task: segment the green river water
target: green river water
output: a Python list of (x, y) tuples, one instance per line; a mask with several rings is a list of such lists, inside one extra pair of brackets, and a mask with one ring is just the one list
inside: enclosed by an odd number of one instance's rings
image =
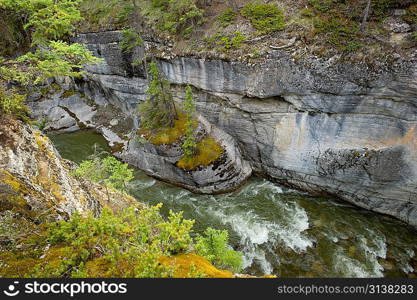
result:
[[(196, 220), (195, 231), (200, 232), (209, 226), (229, 231), (233, 247), (244, 253), (245, 272), (254, 275), (273, 274), (282, 277), (417, 277), (417, 232), (404, 224), (394, 219), (364, 210), (334, 199), (314, 197), (307, 194), (286, 189), (263, 179), (253, 178), (239, 191), (222, 195), (197, 195), (181, 188), (166, 184), (149, 177), (137, 170), (131, 188), (131, 193), (141, 202), (151, 204), (164, 203), (162, 211), (165, 215), (169, 210), (184, 211), (184, 217)], [(90, 131), (80, 131), (75, 133), (51, 136), (52, 140), (63, 157), (78, 163), (92, 155), (95, 143), (106, 151), (110, 150), (101, 136)]]

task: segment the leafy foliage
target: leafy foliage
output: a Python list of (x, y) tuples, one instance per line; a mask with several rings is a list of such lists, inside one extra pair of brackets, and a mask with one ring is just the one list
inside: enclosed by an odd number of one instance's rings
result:
[(58, 1), (50, 0), (18, 0), (14, 1), (8, 0), (0, 0), (0, 8), (3, 8), (15, 11), (20, 15), (22, 19), (27, 19), (24, 25), (24, 30), (31, 29), (32, 45), (45, 45), (51, 40), (63, 39), (64, 37), (72, 35), (75, 23), (81, 20), (80, 13), (78, 7), (82, 0), (62, 0)]
[(102, 0), (98, 1), (94, 0), (83, 0), (80, 5), (81, 16), (85, 19), (79, 23), (79, 30), (86, 32), (94, 32), (102, 30), (113, 30), (123, 28), (128, 25), (129, 17), (133, 11), (132, 0)]
[(262, 34), (266, 34), (281, 30), (283, 30), (285, 27), (283, 12), (274, 4), (265, 4), (258, 1), (254, 1), (246, 4), (241, 11), (241, 15), (249, 19), (254, 27)]
[(122, 31), (123, 37), (123, 38), (119, 45), (120, 49), (124, 52), (130, 53), (135, 48), (143, 45), (143, 40), (140, 36), (140, 35), (134, 32), (130, 29), (126, 29)]
[(218, 230), (211, 228), (207, 228), (203, 235), (198, 235), (196, 245), (197, 253), (207, 259), (219, 268), (224, 268), (232, 270), (235, 272), (241, 271), (242, 267), (242, 252), (235, 251), (228, 246), (228, 232), (225, 230)]
[(74, 175), (84, 177), (94, 182), (99, 183), (104, 185), (118, 190), (125, 191), (129, 182), (133, 179), (133, 170), (129, 168), (127, 164), (120, 163), (115, 157), (109, 156), (103, 159), (96, 157), (94, 159), (82, 162), (78, 168), (74, 171)]
[(217, 18), (219, 22), (222, 27), (226, 27), (230, 25), (235, 21), (237, 14), (237, 12), (230, 8), (225, 10), (217, 17)]
[[(196, 249), (222, 268), (230, 267), (234, 270), (239, 270), (239, 254), (227, 247), (227, 232), (222, 232), (211, 229), (203, 236), (199, 236), (196, 243), (191, 236), (194, 221), (184, 219), (182, 213), (170, 212), (168, 218), (163, 218), (160, 213), (161, 204), (141, 209), (132, 207), (114, 214), (109, 208), (104, 208), (99, 216), (73, 214), (69, 220), (47, 224), (45, 229), (31, 235), (25, 234), (14, 221), (12, 214), (5, 214), (4, 223), (0, 228), (0, 238), (12, 232), (17, 235), (14, 239), (14, 245), (19, 245), (19, 250), (11, 246), (0, 254), (0, 276), (15, 277), (43, 277), (66, 278), (70, 277), (99, 278), (108, 277), (115, 278), (154, 278), (179, 276), (184, 277), (201, 277), (207, 274), (223, 276), (221, 272), (208, 265), (202, 258), (188, 252)], [(191, 268), (194, 263), (197, 268)]]
[[(62, 76), (79, 77), (84, 73), (81, 70), (84, 64), (99, 62), (100, 60), (96, 58), (83, 46), (79, 44), (70, 44), (60, 41), (51, 41), (48, 48), (40, 48), (35, 51), (37, 52), (30, 52), (18, 58), (15, 62), (16, 70), (20, 73), (17, 77), (22, 84), (27, 84), (31, 83), (36, 84), (43, 83), (47, 78)], [(24, 67), (19, 69), (19, 65)]]
[(116, 214), (108, 208), (104, 208), (100, 216), (82, 216), (78, 214), (73, 215), (70, 220), (49, 224), (45, 237), (50, 248), (43, 254), (34, 252), (29, 255), (36, 261), (25, 272), (25, 277), (168, 277), (172, 276), (174, 270), (171, 266), (160, 264), (159, 259), (163, 256), (170, 256), (179, 252), (190, 250), (193, 242), (190, 234), (194, 221), (183, 219), (181, 213), (171, 213), (166, 221), (159, 213), (160, 205), (152, 207), (139, 210), (133, 207)]
[[(7, 0), (0, 0), (0, 9), (6, 10), (20, 20), (20, 24), (32, 41), (32, 47), (29, 52), (13, 60), (5, 60), (0, 58), (0, 85), (12, 84), (19, 87), (22, 91), (28, 87), (44, 83), (49, 78), (63, 76), (77, 77), (82, 75), (81, 67), (87, 63), (95, 63), (99, 61), (83, 46), (79, 44), (69, 44), (61, 40), (72, 36), (75, 24), (81, 19), (78, 7), (81, 0), (62, 0), (58, 1), (50, 0), (19, 0), (15, 1)], [(2, 109), (19, 116), (24, 113), (26, 109), (22, 104), (24, 98), (23, 93), (16, 93), (14, 89), (2, 93), (1, 104)]]
[(25, 120), (27, 119), (29, 110), (27, 106), (24, 104), (25, 96), (20, 94), (14, 89), (5, 90), (4, 88), (0, 87), (0, 114), (12, 115), (16, 116), (21, 119)]
[(155, 145), (169, 145), (177, 142), (186, 134), (186, 130), (187, 119), (185, 113), (179, 112), (177, 121), (175, 119), (173, 126), (167, 126), (156, 128), (152, 130), (142, 129), (139, 130), (138, 133), (141, 137), (140, 138), (145, 140)]
[(164, 32), (167, 32), (172, 34), (181, 33), (185, 36), (188, 36), (192, 31), (195, 25), (203, 23), (204, 10), (197, 7), (197, 0), (151, 0), (149, 1), (142, 1), (145, 16), (153, 23), (155, 28)]
[(216, 43), (221, 46), (224, 51), (232, 50), (234, 49), (238, 49), (246, 40), (246, 38), (241, 32), (238, 31), (234, 32), (232, 36), (224, 36)]
[(315, 20), (314, 25), (317, 33), (321, 33), (327, 36), (328, 43), (343, 51), (353, 51), (359, 49), (362, 45), (358, 38), (359, 27), (358, 23), (353, 22), (348, 19), (337, 17), (339, 16), (331, 16), (320, 18)]
[(364, 11), (368, 1), (356, 0), (347, 1), (335, 0), (308, 0), (309, 7), (303, 10), (303, 16), (312, 18), (315, 29), (315, 33), (323, 37), (326, 43), (341, 51), (355, 51), (364, 46), (364, 37), (367, 33), (365, 29), (368, 27), (380, 31), (382, 21), (389, 16), (391, 10), (397, 8), (407, 8), (407, 13), (403, 18), (405, 19), (410, 18), (410, 12), (413, 8), (412, 1), (406, 0), (372, 0), (368, 18), (369, 26), (360, 26), (364, 19)]

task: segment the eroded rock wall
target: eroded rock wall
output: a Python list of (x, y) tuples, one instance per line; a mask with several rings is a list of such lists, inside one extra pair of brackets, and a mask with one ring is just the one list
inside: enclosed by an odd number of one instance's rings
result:
[[(189, 84), (193, 86), (199, 113), (212, 124), (233, 138), (243, 156), (243, 160), (248, 161), (255, 172), (276, 182), (314, 193), (331, 194), (365, 208), (397, 217), (413, 225), (417, 225), (417, 68), (416, 58), (407, 61), (398, 60), (383, 64), (372, 64), (345, 62), (340, 57), (327, 60), (315, 58), (295, 60), (284, 50), (272, 51), (264, 62), (251, 66), (241, 63), (185, 57), (158, 60), (161, 69), (172, 84), (178, 101), (183, 97), (183, 86)], [(78, 84), (79, 89), (91, 94), (87, 87), (93, 84), (101, 90), (94, 98), (105, 98), (137, 122), (134, 116), (135, 106), (145, 98), (147, 80), (141, 68), (133, 69), (130, 64), (134, 57), (141, 55), (140, 51), (129, 56), (121, 52), (118, 46), (121, 36), (119, 32), (105, 32), (79, 35), (78, 41), (84, 43), (98, 56), (103, 58), (105, 62), (99, 66), (87, 66), (88, 73), (85, 83)]]

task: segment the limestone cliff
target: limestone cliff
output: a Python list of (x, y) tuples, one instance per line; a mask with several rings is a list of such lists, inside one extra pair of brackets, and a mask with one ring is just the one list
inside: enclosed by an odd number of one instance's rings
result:
[[(75, 87), (83, 96), (74, 95), (66, 100), (55, 94), (53, 101), (34, 101), (31, 105), (38, 118), (51, 118), (50, 129), (73, 130), (84, 126), (97, 128), (111, 143), (119, 145), (122, 151), (118, 154), (153, 175), (200, 192), (220, 192), (238, 186), (250, 173), (249, 169), (276, 182), (313, 193), (333, 195), (367, 209), (391, 215), (415, 226), (417, 222), (417, 67), (415, 55), (406, 59), (395, 58), (389, 64), (371, 65), (361, 62), (345, 62), (340, 58), (321, 59), (312, 57), (295, 60), (286, 50), (272, 50), (267, 59), (257, 64), (249, 65), (241, 62), (188, 57), (159, 58), (159, 66), (173, 86), (177, 102), (183, 98), (183, 85), (193, 85), (199, 114), (226, 139), (231, 150), (229, 157), (235, 170), (229, 174), (233, 180), (224, 188), (207, 190), (206, 186), (215, 186), (219, 179), (210, 182), (206, 177), (203, 184), (182, 174), (170, 170), (170, 161), (157, 149), (148, 150), (131, 144), (139, 121), (135, 111), (136, 105), (145, 99), (147, 80), (141, 69), (132, 69), (131, 62), (141, 51), (128, 55), (120, 51), (118, 44), (121, 39), (121, 32), (113, 32), (82, 34), (76, 39), (106, 61), (102, 64), (86, 67), (88, 73), (82, 81), (77, 81)], [(72, 126), (57, 126), (58, 122), (72, 122)]]

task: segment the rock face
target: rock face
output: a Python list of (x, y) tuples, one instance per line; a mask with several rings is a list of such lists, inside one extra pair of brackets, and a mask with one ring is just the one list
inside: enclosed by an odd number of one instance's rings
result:
[[(302, 59), (296, 61), (284, 50), (272, 51), (263, 63), (251, 66), (242, 63), (182, 57), (159, 61), (160, 68), (172, 84), (177, 101), (183, 97), (183, 86), (190, 83), (194, 88), (198, 111), (209, 123), (226, 137), (230, 145), (237, 144), (234, 161), (242, 161), (242, 169), (246, 169), (244, 161), (249, 162), (253, 171), (276, 182), (313, 193), (334, 195), (364, 208), (394, 216), (417, 227), (417, 67), (416, 58), (406, 61), (397, 61), (387, 65), (369, 65), (362, 63), (345, 63), (340, 60)], [(134, 124), (138, 123), (133, 113), (136, 105), (145, 98), (147, 82), (140, 67), (136, 70), (131, 67), (132, 55), (123, 54), (118, 47), (121, 36), (119, 32), (105, 32), (79, 35), (78, 41), (84, 43), (98, 56), (104, 58), (105, 62), (97, 66), (87, 66), (88, 74), (84, 81), (77, 84), (79, 90), (95, 101), (95, 105), (112, 105)], [(145, 169), (151, 165), (161, 163), (154, 155), (159, 149), (138, 149), (125, 141), (125, 155)], [(197, 179), (165, 169), (162, 175), (167, 180), (180, 177), (187, 183)], [(210, 183), (203, 187), (208, 192), (213, 192)], [(140, 161), (140, 154), (146, 159)]]
[(169, 145), (155, 146), (149, 143), (141, 144), (134, 139), (129, 142), (125, 151), (118, 155), (123, 159), (143, 170), (148, 174), (159, 179), (181, 186), (197, 193), (215, 194), (234, 190), (244, 183), (251, 174), (252, 170), (248, 162), (242, 159), (240, 153), (234, 140), (231, 136), (208, 123), (204, 118), (200, 118), (200, 123), (205, 133), (211, 136), (222, 145), (225, 151), (220, 159), (207, 167), (199, 167), (195, 170), (187, 171), (175, 166), (183, 154), (180, 145)]
[(64, 219), (77, 212), (84, 214), (88, 212), (99, 213), (103, 205), (114, 207), (138, 203), (129, 197), (115, 192), (109, 191), (113, 203), (108, 203), (105, 189), (98, 185), (78, 179), (69, 174), (74, 167), (71, 163), (62, 159), (53, 146), (49, 139), (37, 131), (7, 116), (0, 116), (0, 215), (5, 211), (12, 210), (35, 221), (41, 218), (47, 218), (51, 221)]

